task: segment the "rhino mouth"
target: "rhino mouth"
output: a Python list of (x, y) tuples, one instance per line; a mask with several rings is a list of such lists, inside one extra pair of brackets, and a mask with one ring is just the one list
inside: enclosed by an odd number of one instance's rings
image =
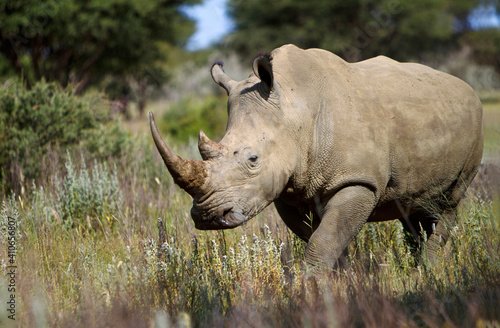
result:
[(193, 206), (191, 210), (191, 215), (195, 224), (195, 227), (200, 230), (212, 230), (229, 229), (234, 228), (240, 225), (247, 220), (246, 216), (242, 212), (238, 210), (233, 207), (228, 207), (222, 210), (212, 214), (208, 215), (202, 211)]

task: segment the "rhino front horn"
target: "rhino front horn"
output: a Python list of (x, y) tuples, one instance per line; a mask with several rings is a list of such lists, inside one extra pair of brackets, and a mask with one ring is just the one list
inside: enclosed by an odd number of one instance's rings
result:
[(223, 153), (225, 149), (224, 146), (219, 143), (212, 140), (206, 136), (204, 132), (200, 130), (199, 132), (199, 136), (198, 147), (201, 155), (204, 160), (212, 159), (215, 158), (220, 157)]
[(207, 172), (206, 163), (202, 161), (186, 160), (174, 153), (166, 144), (160, 134), (155, 123), (154, 116), (151, 111), (149, 114), (151, 132), (157, 148), (163, 160), (174, 180), (174, 182), (187, 192), (195, 199), (204, 193), (203, 189), (207, 176)]

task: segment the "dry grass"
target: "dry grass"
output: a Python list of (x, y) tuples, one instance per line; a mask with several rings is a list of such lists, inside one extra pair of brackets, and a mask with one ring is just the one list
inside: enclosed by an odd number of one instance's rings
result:
[[(66, 227), (59, 204), (62, 192), (61, 186), (68, 170), (53, 153), (61, 151), (53, 148), (44, 158), (43, 178), (34, 186), (24, 181), (24, 194), (2, 196), (3, 206), (0, 218), (0, 265), (7, 271), (6, 216), (14, 217), (18, 224), (17, 232), (16, 321), (11, 321), (4, 310), (0, 310), (0, 326), (41, 327), (49, 326), (64, 327), (211, 327), (215, 326), (242, 327), (482, 327), (500, 326), (500, 268), (499, 201), (494, 197), (481, 197), (481, 191), (470, 195), (461, 206), (459, 220), (453, 228), (453, 237), (436, 266), (415, 266), (404, 240), (399, 222), (367, 224), (351, 246), (351, 270), (310, 278), (300, 268), (305, 245), (288, 231), (273, 209), (268, 209), (244, 226), (231, 231), (207, 232), (195, 230), (189, 216), (190, 198), (173, 185), (150, 140), (139, 137), (135, 152), (116, 159), (108, 159), (106, 168), (111, 176), (115, 166), (118, 178), (120, 206), (107, 208), (103, 218), (98, 210), (85, 212), (89, 220), (101, 220), (98, 230)], [(498, 190), (498, 184), (491, 174), (499, 162), (485, 165), (476, 182), (476, 190)], [(6, 275), (0, 277), (0, 300), (8, 298)], [(83, 153), (84, 162), (90, 175), (100, 166)], [(71, 154), (75, 172), (81, 172), (80, 154)], [(486, 136), (492, 136), (500, 120), (486, 127)], [(177, 149), (186, 157), (190, 157), (195, 146)], [(488, 149), (496, 149), (500, 139), (487, 139), (491, 144)], [(158, 228), (157, 217), (165, 223), (164, 232)], [(90, 178), (80, 183), (90, 183), (89, 190), (96, 186)]]

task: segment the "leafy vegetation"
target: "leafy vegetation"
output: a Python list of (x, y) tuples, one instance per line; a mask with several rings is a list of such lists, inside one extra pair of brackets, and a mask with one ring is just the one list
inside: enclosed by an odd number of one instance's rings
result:
[(76, 93), (80, 94), (91, 87), (106, 91), (107, 95), (119, 105), (121, 110), (127, 115), (129, 99), (137, 100), (140, 115), (142, 115), (152, 89), (158, 89), (167, 81), (174, 65), (178, 65), (177, 59), (171, 57), (183, 47), (194, 30), (194, 22), (180, 12), (180, 7), (200, 3), (200, 0), (118, 0), (98, 1), (64, 0), (34, 1), (28, 0), (12, 1), (0, 0), (0, 82), (20, 75), (29, 87), (43, 79), (50, 82), (56, 82), (64, 86), (73, 85)]
[(203, 130), (209, 137), (221, 138), (225, 130), (227, 119), (227, 111), (226, 107), (227, 97), (207, 96), (203, 98), (190, 97), (172, 104), (169, 109), (164, 115), (160, 127), (164, 131), (175, 140), (179, 141), (186, 142), (191, 138), (197, 138), (199, 130)]
[(122, 205), (122, 199), (120, 191), (118, 187), (118, 179), (116, 171), (116, 166), (113, 174), (109, 173), (106, 165), (95, 162), (91, 175), (82, 160), (80, 172), (76, 172), (74, 168), (68, 152), (68, 157), (65, 165), (67, 173), (63, 180), (61, 188), (58, 192), (57, 201), (55, 205), (61, 217), (63, 225), (72, 228), (76, 228), (82, 231), (93, 230), (104, 230), (110, 228), (116, 220), (115, 216)]
[(111, 118), (104, 108), (102, 96), (89, 94), (82, 98), (74, 96), (73, 90), (65, 90), (55, 83), (48, 83), (41, 81), (28, 90), (23, 84), (16, 82), (10, 85), (0, 88), (0, 122), (9, 123), (0, 125), (0, 174), (2, 190), (6, 191), (12, 188), (19, 191), (18, 179), (30, 181), (39, 177), (43, 161), (40, 160), (50, 147), (54, 147), (63, 149), (82, 144), (98, 158), (102, 156), (118, 156), (127, 144), (127, 135), (122, 131), (111, 125)]
[[(460, 219), (453, 228), (452, 242), (442, 255), (442, 261), (431, 267), (414, 265), (399, 222), (367, 224), (351, 245), (351, 269), (332, 276), (326, 275), (313, 279), (300, 269), (305, 244), (287, 230), (274, 211), (267, 210), (245, 226), (231, 231), (195, 231), (188, 213), (189, 197), (176, 191), (174, 186), (149, 192), (134, 184), (135, 173), (118, 168), (118, 190), (124, 197), (119, 207), (108, 207), (108, 211), (93, 211), (94, 216), (104, 222), (110, 213), (116, 218), (114, 229), (103, 232), (72, 228), (64, 223), (64, 213), (69, 213), (61, 202), (72, 186), (97, 181), (92, 178), (107, 170), (98, 164), (78, 170), (74, 160), (66, 162), (66, 175), (54, 171), (53, 185), (37, 186), (28, 196), (10, 196), (3, 201), (0, 222), (3, 232), (8, 216), (14, 217), (18, 225), (17, 254), (19, 277), (17, 323), (23, 326), (41, 325), (54, 326), (141, 326), (178, 324), (188, 326), (236, 326), (250, 320), (256, 325), (264, 327), (289, 326), (410, 326), (468, 326), (495, 325), (500, 321), (497, 305), (500, 289), (499, 227), (500, 219), (492, 204), (470, 196), (461, 207)], [(115, 179), (101, 179), (102, 190), (115, 190), (117, 183)], [(6, 259), (6, 243), (4, 237), (0, 241), (2, 259)], [(148, 180), (154, 180), (159, 172), (154, 169), (148, 174)], [(144, 170), (139, 159), (130, 163)], [(99, 208), (95, 206), (72, 205), (76, 208)], [(131, 196), (132, 189), (145, 190)], [(5, 285), (5, 277), (0, 277), (0, 284)], [(159, 226), (156, 217), (164, 218)], [(6, 318), (0, 316), (1, 321), (9, 323)]]
[(480, 3), (475, 0), (447, 1), (436, 0), (415, 2), (406, 0), (396, 1), (340, 1), (323, 0), (307, 1), (282, 0), (270, 2), (262, 0), (231, 0), (229, 4), (237, 29), (228, 39), (229, 44), (244, 57), (262, 51), (267, 52), (286, 43), (292, 43), (304, 48), (320, 48), (332, 51), (350, 61), (355, 61), (379, 55), (386, 55), (397, 60), (415, 59), (428, 53), (436, 54), (456, 44), (456, 34), (467, 32), (469, 28), (467, 16), (471, 9)]
[(194, 30), (194, 24), (179, 12), (179, 5), (199, 3), (199, 0), (139, 1), (130, 0), (90, 1), (73, 0), (69, 1), (24, 1), (0, 1), (0, 51), (4, 65), (8, 62), (17, 74), (21, 74), (30, 85), (43, 78), (49, 81), (57, 81), (65, 86), (70, 82), (77, 84), (77, 92), (81, 91), (90, 84), (97, 83), (107, 76), (123, 77), (131, 75), (139, 79), (146, 77), (152, 69), (158, 69), (155, 63), (166, 58), (160, 43), (182, 45)]
[[(265, 327), (294, 326), (300, 327), (399, 326), (442, 326), (461, 327), (499, 325), (498, 300), (500, 289), (500, 237), (497, 232), (500, 227), (499, 200), (483, 200), (474, 189), (461, 206), (458, 220), (452, 228), (452, 238), (436, 266), (415, 265), (399, 221), (367, 224), (350, 246), (350, 270), (309, 277), (301, 266), (305, 244), (289, 231), (273, 209), (269, 208), (242, 227), (227, 231), (197, 231), (189, 215), (190, 197), (174, 186), (149, 137), (138, 135), (124, 152), (114, 157), (96, 157), (81, 145), (68, 152), (59, 148), (50, 148), (40, 155), (39, 161), (48, 162), (43, 179), (35, 179), (35, 184), (19, 181), (27, 191), (21, 194), (3, 194), (0, 215), (0, 263), (4, 269), (7, 264), (7, 233), (9, 217), (16, 222), (17, 310), (16, 324), (23, 326), (127, 326), (139, 327), (179, 325), (203, 327), (208, 326), (237, 326), (246, 322)], [(195, 141), (185, 144), (179, 143), (178, 153), (191, 155), (196, 152)], [(2, 310), (0, 322), (8, 327), (11, 322)], [(172, 111), (185, 112), (185, 106), (174, 107)], [(484, 174), (479, 174), (478, 185), (485, 183)], [(4, 287), (0, 292), (1, 300), (8, 296)], [(1, 276), (0, 285), (6, 286), (6, 276)], [(485, 125), (486, 136), (494, 125)], [(58, 163), (61, 157), (66, 159), (65, 166)]]
[[(119, 0), (95, 1), (0, 1), (0, 82), (0, 152), (0, 265), (5, 273), (12, 257), (8, 252), (10, 232), (14, 231), (16, 247), (16, 321), (8, 319), (6, 310), (0, 310), (0, 326), (143, 327), (217, 327), (221, 326), (296, 327), (492, 327), (500, 325), (498, 302), (500, 295), (500, 215), (499, 166), (500, 98), (498, 92), (484, 93), (485, 162), (461, 207), (451, 240), (434, 266), (416, 265), (399, 222), (367, 223), (350, 246), (350, 270), (310, 277), (301, 267), (305, 244), (288, 230), (271, 207), (243, 226), (229, 231), (196, 231), (189, 214), (191, 198), (174, 185), (151, 140), (144, 117), (138, 116), (131, 137), (109, 114), (109, 104), (92, 89), (104, 90), (111, 99), (127, 98), (135, 92), (138, 112), (145, 108), (149, 85), (161, 86), (175, 72), (178, 85), (168, 85), (173, 96), (158, 102), (158, 124), (178, 153), (189, 159), (198, 156), (195, 137), (200, 129), (216, 140), (222, 136), (227, 118), (225, 96), (204, 96), (215, 92), (200, 83), (209, 76), (206, 67), (212, 59), (210, 51), (190, 55), (190, 65), (182, 48), (194, 25), (178, 11), (180, 6), (200, 0), (152, 1)], [(444, 1), (291, 1), (230, 0), (237, 28), (226, 43), (247, 58), (289, 42), (305, 47), (321, 47), (335, 52), (352, 61), (382, 53), (399, 59), (418, 58), (457, 46), (459, 38), (479, 64), (496, 65), (498, 30), (470, 32), (466, 17), (476, 0)], [(8, 275), (0, 275), (0, 301), (9, 299)], [(203, 63), (203, 74), (197, 66)]]
[(492, 28), (481, 30), (473, 31), (465, 35), (463, 39), (464, 43), (471, 47), (473, 59), (480, 64), (492, 66), (500, 74), (500, 28)]

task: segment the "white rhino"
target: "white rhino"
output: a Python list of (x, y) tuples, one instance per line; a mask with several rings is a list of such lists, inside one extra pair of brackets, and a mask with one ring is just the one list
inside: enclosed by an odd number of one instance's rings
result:
[(161, 137), (150, 112), (152, 134), (157, 147), (175, 182), (193, 197), (192, 217), (198, 229), (220, 229), (233, 228), (252, 218), (273, 202), (279, 214), (290, 229), (308, 243), (304, 262), (315, 267), (336, 268), (343, 252), (365, 223), (397, 219), (421, 241), (420, 226), (427, 234), (429, 258), (433, 258), (438, 247), (446, 242), (448, 235), (447, 225), (454, 220), (457, 206), (476, 173), (482, 157), (482, 105), (475, 93), (467, 84), (455, 77), (419, 64), (400, 63), (383, 56), (355, 63), (348, 63), (332, 53), (318, 49), (302, 50), (290, 44), (254, 59), (252, 76), (238, 83), (223, 73), (222, 63), (213, 64), (211, 71), (212, 78), (228, 92), (228, 122), (225, 134), (219, 143), (211, 140), (200, 130), (199, 147), (203, 161), (184, 160), (169, 149)]

